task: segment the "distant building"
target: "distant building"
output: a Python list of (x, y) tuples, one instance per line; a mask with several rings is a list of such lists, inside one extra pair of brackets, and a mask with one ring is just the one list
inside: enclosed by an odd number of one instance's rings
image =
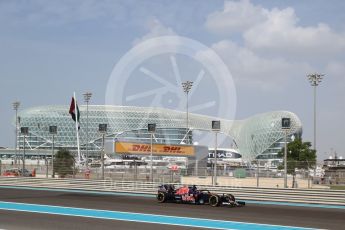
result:
[(330, 184), (345, 184), (345, 159), (340, 158), (342, 157), (337, 157), (337, 155), (336, 154), (334, 158), (325, 159), (323, 168), (324, 170), (324, 177), (322, 178), (323, 182), (323, 183)]
[[(177, 144), (193, 144), (193, 131), (198, 130), (207, 131), (211, 131), (211, 121), (217, 119), (221, 121), (221, 128), (220, 132), (232, 138), (236, 144), (238, 153), (246, 160), (252, 160), (257, 157), (261, 159), (272, 160), (276, 160), (278, 152), (283, 148), (285, 132), (281, 128), (281, 118), (286, 117), (291, 118), (291, 129), (287, 131), (289, 142), (292, 136), (301, 136), (302, 132), (302, 125), (299, 118), (293, 112), (283, 111), (275, 111), (253, 116), (243, 120), (237, 120), (233, 121), (196, 114), (189, 113), (189, 124), (190, 132), (187, 138), (186, 117), (186, 113), (162, 108), (95, 105), (89, 105), (89, 142), (87, 142), (86, 127), (86, 106), (80, 106), (81, 119), (80, 122), (80, 141), (81, 149), (84, 153), (87, 145), (91, 155), (93, 154), (98, 156), (102, 145), (101, 135), (98, 131), (98, 125), (102, 123), (108, 123), (107, 140), (114, 140), (146, 143), (150, 143), (150, 134), (147, 130), (147, 123), (157, 123), (157, 130), (154, 136), (154, 143)], [(27, 153), (38, 152), (49, 152), (52, 147), (52, 136), (49, 132), (49, 126), (54, 125), (58, 127), (58, 131), (55, 137), (55, 148), (66, 148), (76, 152), (76, 132), (74, 123), (68, 112), (68, 106), (43, 106), (28, 109), (20, 112), (20, 127), (29, 127), (29, 134), (26, 140), (26, 146), (30, 151)], [(23, 137), (18, 131), (18, 146), (23, 149)]]

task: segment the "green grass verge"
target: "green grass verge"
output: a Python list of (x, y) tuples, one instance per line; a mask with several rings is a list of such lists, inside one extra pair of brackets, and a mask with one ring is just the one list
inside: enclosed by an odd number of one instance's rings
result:
[(345, 185), (331, 185), (330, 188), (336, 190), (345, 190)]

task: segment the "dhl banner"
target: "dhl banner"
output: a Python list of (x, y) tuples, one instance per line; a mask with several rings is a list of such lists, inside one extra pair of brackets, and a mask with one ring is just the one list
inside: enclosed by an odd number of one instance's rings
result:
[[(160, 144), (153, 144), (153, 155), (172, 156), (195, 156), (195, 150), (193, 146), (172, 145)], [(149, 155), (151, 152), (150, 144), (139, 143), (123, 142), (115, 142), (115, 152), (118, 154), (130, 154), (145, 155)]]

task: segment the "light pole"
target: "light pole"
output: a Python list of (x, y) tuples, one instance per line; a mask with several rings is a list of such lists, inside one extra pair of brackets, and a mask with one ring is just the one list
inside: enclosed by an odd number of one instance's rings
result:
[(281, 126), (283, 131), (284, 129), (285, 133), (285, 139), (284, 156), (284, 188), (287, 188), (287, 135), (289, 128), (290, 130), (291, 124), (291, 119), (289, 118), (282, 118), (282, 122)]
[(148, 124), (148, 131), (150, 134), (150, 153), (151, 163), (150, 172), (151, 182), (153, 182), (153, 134), (155, 133), (156, 129), (156, 124), (154, 123), (150, 123), (152, 124)]
[(314, 88), (314, 150), (316, 150), (316, 88), (321, 82), (324, 75), (325, 74), (321, 74), (316, 73), (312, 74), (307, 75), (309, 81), (312, 87), (313, 86)]
[(284, 188), (287, 188), (287, 130), (285, 130), (285, 140), (284, 155)]
[(218, 121), (212, 121), (212, 130), (214, 131), (215, 135), (215, 146), (214, 163), (214, 174), (213, 172), (214, 177), (213, 182), (213, 186), (216, 186), (217, 184), (217, 135), (220, 130), (220, 121), (216, 120)]
[[(314, 87), (313, 93), (314, 99), (314, 134), (314, 149), (316, 153), (316, 88), (321, 82), (323, 78), (324, 74), (321, 74), (315, 73), (313, 74), (308, 74), (307, 77), (312, 87)], [(315, 166), (314, 173), (314, 178), (316, 175), (316, 164)]]
[(12, 105), (13, 105), (13, 108), (15, 111), (16, 126), (15, 131), (15, 155), (14, 160), (15, 166), (17, 163), (17, 156), (18, 152), (17, 154), (18, 138), (18, 111), (20, 104), (20, 102), (19, 101), (15, 101)]
[(25, 171), (25, 145), (26, 137), (29, 133), (29, 128), (27, 127), (21, 127), (21, 135), (23, 135), (23, 155), (22, 170), (22, 176), (25, 176), (25, 173), (24, 175)]
[(186, 102), (186, 124), (187, 134), (186, 132), (187, 136), (187, 144), (189, 144), (189, 122), (188, 105), (188, 95), (190, 90), (191, 90), (193, 83), (192, 81), (185, 81), (187, 82), (183, 82), (182, 85), (183, 89), (186, 94), (187, 99)]
[(102, 173), (102, 178), (100, 179), (104, 180), (104, 163), (105, 147), (104, 149), (105, 141), (105, 137), (107, 130), (107, 124), (99, 124), (99, 131), (102, 135), (102, 148), (101, 157)]
[[(49, 132), (52, 136), (52, 175), (53, 179), (55, 177), (54, 168), (54, 155), (55, 157), (54, 150), (54, 146), (55, 136), (57, 133), (57, 126), (49, 126)], [(47, 155), (46, 158), (46, 178), (48, 178), (48, 166)]]
[(89, 107), (88, 109), (89, 105), (89, 102), (92, 96), (92, 93), (91, 92), (87, 92), (83, 94), (84, 96), (84, 101), (86, 102), (87, 106), (87, 124), (86, 133), (87, 137), (86, 150), (86, 167), (88, 164), (89, 154), (88, 150), (89, 138)]

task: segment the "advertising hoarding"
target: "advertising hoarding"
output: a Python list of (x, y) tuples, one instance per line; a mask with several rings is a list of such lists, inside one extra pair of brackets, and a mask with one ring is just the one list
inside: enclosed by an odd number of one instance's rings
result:
[[(175, 145), (161, 144), (153, 144), (153, 155), (170, 156), (187, 156), (185, 157), (195, 156), (195, 151), (194, 146)], [(145, 155), (150, 155), (151, 151), (151, 149), (150, 144), (141, 143), (123, 142), (115, 142), (115, 152), (118, 154), (124, 154)]]

